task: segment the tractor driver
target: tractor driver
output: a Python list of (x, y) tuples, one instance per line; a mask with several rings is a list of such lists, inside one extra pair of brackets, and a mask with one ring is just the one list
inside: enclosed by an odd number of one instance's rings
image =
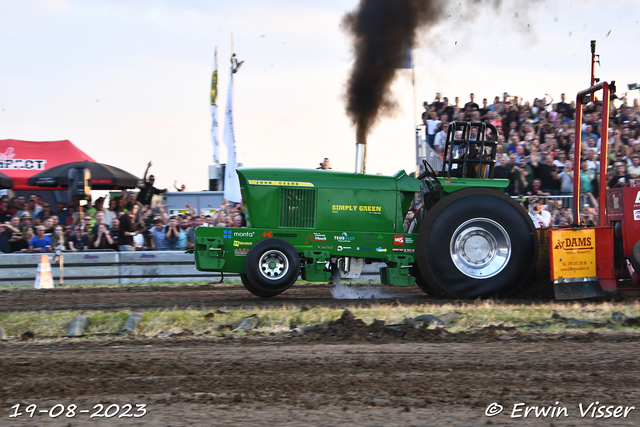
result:
[[(453, 158), (460, 160), (465, 159), (466, 142), (462, 142), (455, 145), (454, 148)], [(468, 146), (468, 151), (466, 157), (467, 160), (479, 160), (479, 151), (476, 144), (470, 143)], [(466, 178), (475, 178), (479, 176), (477, 169), (476, 170), (477, 163), (468, 163), (466, 170)], [(469, 131), (469, 141), (478, 141), (478, 127), (472, 126)], [(454, 164), (451, 169), (456, 171), (453, 175), (461, 178), (464, 169), (462, 165)], [(464, 137), (461, 132), (457, 131), (456, 134), (456, 139), (460, 140)], [(485, 149), (482, 157), (484, 158), (491, 153)]]

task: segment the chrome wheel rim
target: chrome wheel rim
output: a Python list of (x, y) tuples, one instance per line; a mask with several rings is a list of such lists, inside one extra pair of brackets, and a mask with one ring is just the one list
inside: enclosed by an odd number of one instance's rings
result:
[(262, 255), (259, 261), (259, 265), (262, 276), (269, 280), (277, 280), (283, 277), (288, 272), (289, 264), (287, 257), (281, 252), (277, 250), (269, 250)]
[(512, 247), (510, 239), (504, 228), (496, 222), (487, 218), (475, 218), (467, 221), (458, 227), (451, 238), (450, 253), (454, 265), (466, 276), (477, 279), (487, 279), (500, 273), (507, 265), (511, 255)]

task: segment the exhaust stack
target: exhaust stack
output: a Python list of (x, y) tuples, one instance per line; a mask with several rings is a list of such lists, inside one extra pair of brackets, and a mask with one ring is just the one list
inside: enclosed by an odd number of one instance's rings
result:
[(355, 172), (365, 174), (366, 172), (366, 143), (358, 142), (356, 144), (356, 155)]

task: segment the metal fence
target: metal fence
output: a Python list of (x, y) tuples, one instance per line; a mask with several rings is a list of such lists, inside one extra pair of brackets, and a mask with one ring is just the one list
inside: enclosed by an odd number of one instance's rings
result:
[[(178, 251), (141, 251), (123, 252), (90, 250), (92, 251), (64, 252), (64, 263), (62, 271), (65, 285), (84, 284), (132, 284), (162, 282), (182, 282), (219, 281), (221, 277), (220, 273), (198, 271), (195, 266), (194, 255)], [(34, 286), (38, 264), (43, 253), (14, 253), (12, 254), (0, 254), (0, 286)], [(363, 268), (361, 281), (380, 281), (379, 270), (384, 264), (374, 263)], [(54, 253), (44, 253), (50, 259), (52, 276), (56, 285), (60, 284), (60, 262), (54, 262)], [(239, 280), (239, 274), (224, 273), (225, 280)]]
[[(573, 201), (573, 195), (560, 195), (556, 196), (536, 196), (536, 200), (540, 202), (547, 211), (552, 212), (561, 208), (566, 208), (571, 209)], [(580, 196), (581, 200), (580, 207), (594, 207), (591, 202), (588, 196)], [(513, 199), (521, 200), (525, 201), (530, 200), (532, 196), (512, 196)]]
[[(195, 266), (194, 255), (185, 253), (181, 251), (136, 251), (128, 252), (100, 251), (88, 250), (90, 251), (66, 252), (62, 253), (64, 262), (62, 271), (65, 284), (117, 284), (163, 282), (181, 282), (215, 280), (212, 273), (198, 271)], [(42, 253), (13, 253), (0, 255), (0, 286), (17, 286), (34, 285), (37, 269)], [(60, 274), (60, 262), (54, 262), (54, 254), (50, 252), (45, 254), (50, 260), (52, 273), (55, 283), (59, 284)]]
[(421, 135), (424, 134), (424, 126), (422, 125), (417, 127), (415, 136), (416, 140), (416, 149), (417, 169), (420, 173), (425, 170), (422, 161), (424, 159), (436, 170), (442, 170), (442, 160), (439, 154), (425, 141)]

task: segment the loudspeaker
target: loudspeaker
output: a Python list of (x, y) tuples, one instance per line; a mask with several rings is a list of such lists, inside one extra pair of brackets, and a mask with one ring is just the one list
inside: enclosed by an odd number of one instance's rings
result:
[(220, 165), (209, 165), (209, 191), (224, 191), (224, 181), (225, 165), (224, 164)]
[(88, 200), (90, 196), (91, 184), (91, 176), (89, 168), (75, 167), (69, 170), (68, 178), (69, 184), (69, 196), (71, 200)]

